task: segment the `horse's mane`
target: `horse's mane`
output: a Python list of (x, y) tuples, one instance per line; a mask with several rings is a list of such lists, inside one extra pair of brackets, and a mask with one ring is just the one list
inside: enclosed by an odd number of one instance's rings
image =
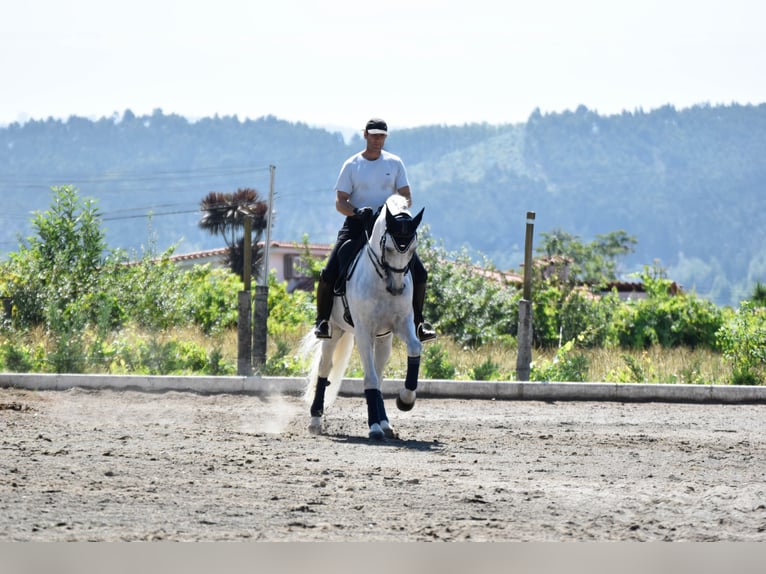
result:
[(406, 198), (397, 193), (390, 196), (386, 201), (383, 207), (388, 210), (392, 215), (396, 215), (402, 213), (409, 214), (408, 202)]

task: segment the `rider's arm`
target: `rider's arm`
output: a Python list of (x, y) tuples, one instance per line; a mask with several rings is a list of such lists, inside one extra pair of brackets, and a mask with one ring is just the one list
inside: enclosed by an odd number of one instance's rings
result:
[(405, 186), (399, 189), (398, 188), (397, 193), (407, 199), (407, 206), (411, 208), (412, 202), (410, 187), (409, 186)]
[(336, 210), (340, 213), (345, 216), (350, 217), (354, 215), (354, 206), (350, 202), (350, 194), (339, 190), (336, 190)]

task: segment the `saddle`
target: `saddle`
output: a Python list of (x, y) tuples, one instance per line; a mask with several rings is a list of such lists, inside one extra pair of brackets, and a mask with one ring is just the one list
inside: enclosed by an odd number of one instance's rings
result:
[(338, 251), (339, 269), (339, 273), (334, 285), (333, 290), (334, 295), (341, 297), (344, 308), (343, 318), (349, 325), (354, 326), (353, 320), (351, 316), (346, 297), (346, 285), (351, 278), (355, 269), (359, 259), (358, 255), (365, 244), (372, 231), (372, 228), (376, 219), (379, 215), (383, 206), (379, 206), (374, 213), (363, 220), (361, 224), (364, 228), (364, 233), (358, 237), (346, 240), (341, 246)]
[(336, 296), (344, 296), (347, 282), (351, 277), (356, 266), (357, 255), (364, 245), (364, 238), (347, 239), (340, 248), (338, 253), (339, 265), (339, 272), (338, 277), (335, 282), (333, 291)]
[(341, 297), (344, 309), (343, 318), (350, 326), (354, 326), (346, 297), (346, 287), (347, 283), (353, 274), (358, 259), (357, 255), (364, 245), (364, 239), (347, 239), (338, 252), (340, 272), (335, 282), (333, 290), (334, 295)]

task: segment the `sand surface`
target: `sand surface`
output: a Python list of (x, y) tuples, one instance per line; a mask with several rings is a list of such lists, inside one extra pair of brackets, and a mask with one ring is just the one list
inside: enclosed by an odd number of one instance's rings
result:
[(326, 435), (314, 436), (308, 432), (308, 408), (299, 397), (119, 391), (35, 391), (1, 388), (0, 393), (0, 541), (116, 541), (151, 540), (200, 541), (766, 541), (766, 405), (562, 402), (420, 399), (411, 412), (402, 413), (387, 399), (388, 413), (401, 438), (378, 443), (368, 440), (363, 398), (339, 397), (326, 413)]

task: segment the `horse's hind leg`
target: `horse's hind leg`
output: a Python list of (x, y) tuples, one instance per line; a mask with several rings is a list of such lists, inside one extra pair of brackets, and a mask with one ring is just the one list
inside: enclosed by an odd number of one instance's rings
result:
[(309, 431), (313, 434), (321, 434), (322, 426), (322, 420), (326, 387), (330, 384), (328, 378), (319, 376), (317, 379), (314, 397), (310, 410), (311, 418), (309, 426)]
[(330, 383), (328, 377), (332, 368), (333, 358), (334, 351), (339, 339), (338, 335), (334, 334), (333, 338), (322, 342), (320, 348), (320, 358), (318, 366), (316, 384), (314, 391), (313, 401), (310, 408), (310, 413), (311, 417), (309, 425), (309, 431), (313, 434), (321, 434), (322, 430), (322, 418), (323, 414), (326, 388)]

